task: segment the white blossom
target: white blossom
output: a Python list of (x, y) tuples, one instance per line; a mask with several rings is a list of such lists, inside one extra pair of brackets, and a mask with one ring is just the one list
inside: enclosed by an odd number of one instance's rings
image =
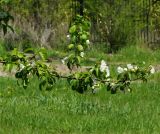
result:
[(106, 77), (109, 77), (110, 76), (110, 72), (109, 68), (104, 60), (101, 61), (100, 70), (102, 72), (106, 72)]
[(67, 38), (69, 41), (70, 39), (70, 35), (68, 33)]
[(61, 62), (62, 60), (62, 64), (65, 64), (65, 60), (62, 59)]
[(138, 66), (134, 66), (134, 69), (137, 70), (138, 70)]
[(111, 82), (109, 81), (112, 79), (108, 78), (106, 80), (107, 82)]
[[(108, 66), (106, 66), (106, 77), (109, 77), (110, 75), (110, 71)], [(109, 79), (108, 78), (108, 80), (109, 80)]]
[(150, 73), (153, 74), (155, 73), (155, 69), (152, 65), (151, 68)]
[(116, 83), (111, 83), (111, 86), (114, 86), (115, 84)]
[(128, 69), (126, 68), (124, 68), (124, 71), (128, 71)]
[(86, 40), (86, 44), (89, 45), (90, 43), (90, 41), (88, 40)]
[(83, 59), (84, 56), (84, 52), (81, 52), (80, 55)]
[(119, 74), (124, 72), (124, 69), (123, 68), (119, 66), (117, 69), (117, 71)]
[(134, 67), (130, 70), (134, 72), (138, 70), (138, 67), (136, 66), (132, 66)]
[(106, 71), (107, 67), (107, 65), (105, 61), (103, 59), (101, 62), (100, 69), (101, 73), (102, 72)]
[(22, 64), (19, 65), (20, 69), (21, 70), (22, 70), (26, 67)]
[(66, 57), (61, 60), (62, 64), (65, 64), (65, 61), (69, 58), (67, 57)]
[(127, 64), (127, 68), (130, 70), (134, 69), (133, 65), (131, 64)]
[(93, 80), (92, 93), (97, 93), (98, 92), (100, 88), (100, 84), (95, 80)]

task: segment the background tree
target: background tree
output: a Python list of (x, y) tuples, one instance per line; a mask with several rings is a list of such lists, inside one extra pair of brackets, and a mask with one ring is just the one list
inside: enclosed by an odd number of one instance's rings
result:
[(133, 1), (125, 0), (118, 0), (114, 1), (108, 0), (45, 0), (29, 0), (25, 1), (19, 0), (15, 0), (13, 1), (9, 1), (8, 8), (15, 17), (15, 23), (14, 21), (15, 30), (15, 34), (13, 35), (8, 34), (5, 41), (8, 49), (13, 49), (15, 45), (13, 44), (19, 44), (23, 49), (29, 47), (33, 44), (43, 46), (49, 48), (64, 48), (65, 44), (66, 34), (67, 34), (69, 25), (76, 13), (83, 15), (87, 10), (89, 16), (92, 22), (91, 35), (91, 40), (94, 44), (98, 43), (103, 44), (108, 48), (108, 52), (113, 52), (118, 50), (122, 47), (128, 44), (136, 44), (137, 37), (150, 43), (151, 38), (154, 39), (154, 37), (150, 37), (153, 33), (155, 26), (158, 30), (159, 20), (159, 6), (158, 1), (144, 0), (131, 0)]

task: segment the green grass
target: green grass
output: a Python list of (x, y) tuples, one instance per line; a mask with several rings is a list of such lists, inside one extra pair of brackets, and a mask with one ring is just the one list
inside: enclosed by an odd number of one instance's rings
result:
[(55, 85), (54, 90), (49, 92), (43, 91), (38, 91), (37, 81), (35, 80), (29, 88), (25, 90), (17, 85), (15, 80), (10, 78), (0, 78), (0, 96), (0, 133), (3, 134), (28, 134), (33, 133), (38, 134), (51, 133), (55, 134), (66, 133), (82, 134), (80, 133), (109, 134), (133, 134), (137, 133), (141, 134), (160, 133), (160, 126), (159, 122), (160, 118), (160, 83), (159, 85), (160, 74), (157, 74), (151, 77), (151, 81), (147, 83), (135, 83), (132, 85), (133, 89), (134, 89), (132, 93), (124, 93), (126, 94), (120, 92), (116, 95), (112, 95), (104, 89), (103, 89), (96, 94), (92, 94), (88, 93), (83, 95), (77, 93), (71, 90), (68, 84), (64, 81), (60, 81)]
[[(138, 64), (143, 62), (144, 61), (147, 65), (151, 64), (155, 64), (159, 63), (160, 59), (160, 49), (158, 49), (154, 51), (144, 46), (136, 45), (132, 45), (123, 48), (116, 53), (114, 54), (107, 54), (107, 52), (105, 52), (105, 48), (103, 51), (102, 48), (96, 48), (96, 47), (87, 52), (87, 58), (91, 58), (89, 57), (95, 58), (95, 62), (97, 60), (105, 59), (108, 63), (115, 64), (132, 63), (136, 63)], [(88, 62), (87, 60), (86, 64)]]
[(0, 41), (0, 56), (5, 56), (3, 55), (7, 54), (6, 50), (4, 46), (4, 42)]
[[(108, 54), (107, 51), (106, 46), (103, 44), (96, 44), (95, 46), (91, 46), (91, 48), (85, 52), (85, 58), (82, 62), (82, 65), (88, 66), (93, 65), (98, 61), (100, 61), (103, 59), (107, 61), (107, 63), (115, 65), (115, 64), (118, 65), (130, 63), (138, 64), (142, 64), (142, 62), (145, 62), (146, 65), (155, 65), (159, 64), (160, 58), (160, 49), (152, 50), (147, 47), (148, 46), (142, 45), (131, 45), (123, 48), (116, 53), (114, 54)], [(68, 55), (67, 52), (66, 52), (62, 50), (49, 50), (48, 55), (48, 56), (58, 60), (56, 61), (60, 62), (60, 58), (61, 59)]]
[[(52, 91), (39, 91), (38, 86), (38, 80), (33, 79), (31, 84), (26, 90), (18, 86), (14, 78), (8, 78), (0, 77), (0, 134), (28, 134), (32, 133), (37, 134), (59, 134), (63, 133), (68, 134), (88, 134), (90, 133), (97, 134), (148, 134), (153, 133), (158, 134), (160, 131), (160, 122), (159, 124), (160, 116), (160, 72), (150, 77), (149, 83), (133, 83), (132, 88), (134, 89), (132, 93), (126, 93), (118, 92), (117, 94), (113, 95), (106, 91), (106, 89), (102, 89), (96, 94), (87, 93), (82, 95), (72, 91), (66, 81), (62, 80), (56, 83)], [(153, 51), (144, 47), (130, 46), (122, 49), (117, 54), (108, 54), (101, 47), (90, 49), (91, 50), (85, 54), (87, 58), (92, 58), (83, 63), (83, 65), (93, 65), (98, 60), (105, 59), (110, 65), (111, 73), (115, 75), (113, 69), (117, 69), (115, 65), (130, 63), (141, 63), (145, 60), (146, 65), (158, 65), (160, 60), (160, 50)], [(62, 51), (57, 51), (53, 50), (48, 53), (50, 57), (57, 57), (58, 60), (67, 54)], [(0, 49), (3, 53), (3, 48)]]

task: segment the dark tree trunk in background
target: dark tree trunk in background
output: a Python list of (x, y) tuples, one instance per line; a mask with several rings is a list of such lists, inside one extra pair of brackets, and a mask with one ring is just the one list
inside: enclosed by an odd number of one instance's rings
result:
[(41, 19), (39, 14), (40, 6), (40, 1), (38, 0), (34, 0), (32, 4), (33, 12), (33, 16), (35, 20), (35, 22), (38, 24), (35, 24), (35, 29), (38, 29), (39, 28), (41, 23)]
[(84, 6), (84, 0), (78, 0), (78, 1), (80, 5), (79, 9), (79, 13), (82, 17), (83, 16)]

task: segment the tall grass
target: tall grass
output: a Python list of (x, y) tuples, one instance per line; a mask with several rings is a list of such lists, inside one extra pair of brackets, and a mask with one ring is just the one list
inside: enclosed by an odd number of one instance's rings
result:
[(9, 133), (22, 134), (39, 133), (75, 133), (73, 134), (85, 133), (104, 134), (109, 133), (113, 134), (118, 133), (118, 134), (125, 133), (135, 134), (136, 133), (142, 134), (159, 133), (160, 131), (160, 126), (159, 122), (160, 118), (160, 104), (158, 103), (160, 100), (160, 85), (158, 82), (160, 74), (156, 74), (149, 83), (135, 83), (132, 85), (134, 89), (132, 93), (124, 93), (126, 94), (120, 92), (116, 95), (112, 95), (104, 89), (100, 90), (97, 94), (86, 93), (88, 94), (81, 95), (71, 90), (68, 84), (64, 80), (60, 81), (55, 85), (53, 90), (48, 92), (44, 91), (39, 91), (37, 87), (38, 80), (36, 80), (31, 84), (29, 88), (25, 90), (18, 86), (17, 85), (15, 80), (10, 78), (0, 78), (0, 95), (1, 93), (0, 102), (0, 133), (4, 134)]

